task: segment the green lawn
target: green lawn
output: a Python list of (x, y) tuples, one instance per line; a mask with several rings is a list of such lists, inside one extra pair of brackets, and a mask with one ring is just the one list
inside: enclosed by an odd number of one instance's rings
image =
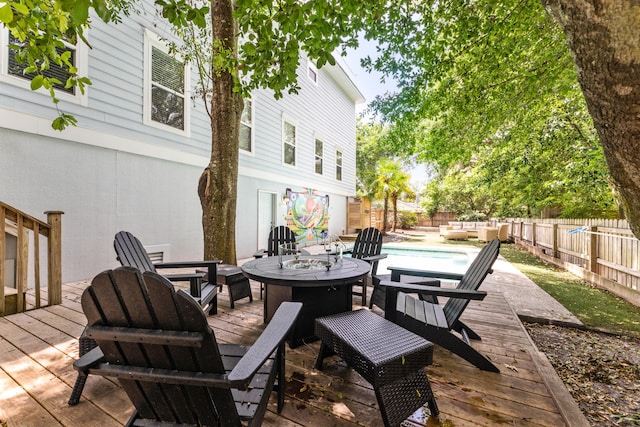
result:
[(640, 309), (620, 298), (604, 290), (599, 289), (568, 272), (553, 265), (548, 264), (531, 254), (512, 245), (501, 246), (501, 255), (569, 310), (584, 323), (587, 327), (602, 330), (619, 333), (623, 333), (640, 336)]

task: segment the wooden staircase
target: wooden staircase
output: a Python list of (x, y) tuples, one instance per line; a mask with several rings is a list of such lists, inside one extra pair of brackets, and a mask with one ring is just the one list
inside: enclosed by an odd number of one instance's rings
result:
[[(60, 304), (62, 300), (61, 259), (61, 217), (64, 212), (52, 211), (45, 212), (47, 219), (46, 223), (0, 201), (0, 317), (24, 311), (28, 308), (38, 308), (44, 305)], [(47, 268), (46, 293), (42, 290), (40, 237), (45, 237), (47, 241), (47, 249), (46, 262)], [(7, 235), (15, 236), (16, 241), (15, 264), (7, 262)], [(29, 254), (33, 255), (33, 271), (29, 271)], [(12, 280), (11, 286), (6, 282), (9, 276)]]

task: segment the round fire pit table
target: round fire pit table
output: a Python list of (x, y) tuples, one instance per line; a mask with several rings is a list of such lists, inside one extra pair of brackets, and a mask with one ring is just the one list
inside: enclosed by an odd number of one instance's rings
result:
[(352, 285), (365, 277), (369, 272), (371, 267), (368, 262), (357, 259), (345, 257), (336, 261), (334, 256), (317, 255), (315, 256), (283, 256), (282, 258), (275, 256), (251, 260), (241, 266), (243, 272), (248, 278), (265, 283), (264, 306), (264, 322), (268, 323), (282, 301), (296, 301), (304, 303), (288, 342), (292, 348), (317, 339), (314, 333), (314, 318), (352, 310)]

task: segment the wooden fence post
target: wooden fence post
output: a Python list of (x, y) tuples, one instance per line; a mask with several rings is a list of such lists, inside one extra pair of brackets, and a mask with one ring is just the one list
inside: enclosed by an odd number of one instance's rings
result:
[(521, 221), (520, 224), (519, 236), (519, 240), (522, 241), (523, 237), (524, 223), (524, 221)]
[(536, 246), (536, 222), (534, 222), (536, 221), (532, 222), (532, 245), (534, 249)]
[(553, 246), (552, 250), (553, 256), (555, 259), (559, 258), (558, 245), (558, 224), (554, 222), (553, 227)]
[(49, 305), (61, 304), (62, 300), (61, 265), (61, 215), (65, 212), (59, 211), (46, 211), (47, 221), (50, 226), (50, 231), (48, 241), (48, 301)]
[(598, 248), (598, 235), (594, 234), (597, 230), (597, 226), (590, 226), (588, 230), (592, 232), (588, 233), (589, 237), (588, 247), (589, 253), (589, 271), (595, 273), (597, 272)]

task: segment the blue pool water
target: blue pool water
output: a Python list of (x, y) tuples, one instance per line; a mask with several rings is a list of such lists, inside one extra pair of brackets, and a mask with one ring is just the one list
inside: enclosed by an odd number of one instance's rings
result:
[(383, 245), (382, 252), (388, 254), (387, 258), (379, 262), (377, 274), (386, 274), (389, 272), (386, 267), (390, 266), (459, 273), (464, 273), (470, 264), (470, 260), (468, 252), (464, 250), (455, 250), (432, 247), (423, 247)]

